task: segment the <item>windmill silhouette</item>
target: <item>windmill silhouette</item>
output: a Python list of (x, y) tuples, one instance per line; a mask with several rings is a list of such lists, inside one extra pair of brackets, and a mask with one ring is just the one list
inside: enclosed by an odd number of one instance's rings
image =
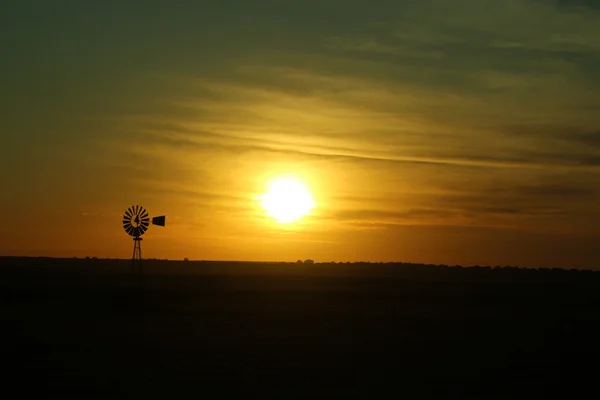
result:
[(164, 227), (166, 218), (165, 216), (157, 216), (150, 219), (149, 214), (143, 207), (136, 205), (128, 208), (125, 212), (123, 218), (123, 227), (128, 235), (133, 236), (134, 246), (132, 260), (132, 273), (137, 269), (140, 275), (142, 274), (142, 258), (141, 241), (144, 240), (140, 237), (148, 230), (150, 224)]

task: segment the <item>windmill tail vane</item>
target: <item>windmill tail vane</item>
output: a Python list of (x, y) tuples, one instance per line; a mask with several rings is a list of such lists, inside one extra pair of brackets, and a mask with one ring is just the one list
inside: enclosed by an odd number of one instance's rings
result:
[(153, 217), (152, 220), (152, 224), (155, 225), (164, 227), (165, 225), (165, 221), (166, 217), (164, 216), (161, 216), (157, 217)]

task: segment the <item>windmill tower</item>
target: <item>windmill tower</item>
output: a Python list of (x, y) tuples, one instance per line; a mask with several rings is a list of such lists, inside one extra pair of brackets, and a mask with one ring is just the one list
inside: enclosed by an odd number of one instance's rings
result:
[(125, 212), (123, 218), (123, 226), (126, 232), (133, 237), (134, 245), (132, 260), (132, 273), (137, 269), (141, 276), (142, 270), (142, 260), (141, 241), (144, 240), (140, 237), (149, 229), (150, 222), (154, 225), (165, 226), (165, 216), (153, 217), (151, 221), (148, 213), (143, 207), (137, 205), (128, 208)]

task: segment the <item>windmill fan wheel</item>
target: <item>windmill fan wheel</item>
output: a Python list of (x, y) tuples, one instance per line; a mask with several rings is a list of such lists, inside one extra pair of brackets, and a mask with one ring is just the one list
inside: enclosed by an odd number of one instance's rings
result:
[(123, 219), (123, 226), (125, 230), (129, 235), (137, 238), (143, 235), (147, 230), (150, 224), (150, 220), (148, 212), (142, 207), (137, 205), (128, 208), (125, 212)]

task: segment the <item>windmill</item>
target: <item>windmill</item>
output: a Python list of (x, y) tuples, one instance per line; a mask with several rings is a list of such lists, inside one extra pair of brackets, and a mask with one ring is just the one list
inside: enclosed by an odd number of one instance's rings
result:
[(142, 207), (137, 205), (128, 208), (125, 212), (123, 218), (123, 227), (128, 234), (133, 237), (134, 243), (134, 247), (132, 261), (132, 270), (135, 270), (136, 264), (137, 262), (140, 275), (142, 271), (142, 262), (141, 241), (144, 240), (140, 237), (146, 232), (149, 227), (150, 223), (159, 226), (165, 226), (165, 216), (157, 216), (150, 219), (148, 212)]

